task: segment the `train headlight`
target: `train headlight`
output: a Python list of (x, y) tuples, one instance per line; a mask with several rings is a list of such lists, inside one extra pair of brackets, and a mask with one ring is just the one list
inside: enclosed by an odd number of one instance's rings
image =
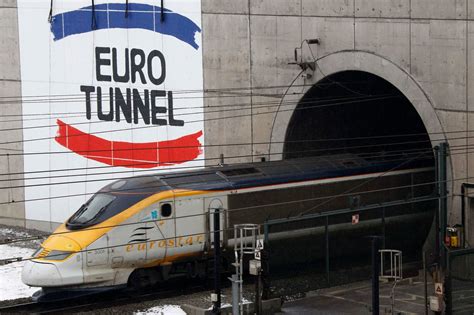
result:
[(55, 250), (51, 250), (47, 255), (40, 257), (49, 260), (53, 260), (58, 261), (63, 260), (67, 258), (75, 252), (65, 251)]

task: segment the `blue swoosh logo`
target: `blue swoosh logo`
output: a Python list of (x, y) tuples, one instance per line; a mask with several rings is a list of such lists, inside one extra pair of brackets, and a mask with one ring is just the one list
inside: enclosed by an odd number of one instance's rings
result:
[(193, 21), (186, 17), (163, 7), (164, 18), (164, 22), (160, 22), (161, 11), (161, 7), (144, 4), (130, 3), (128, 6), (128, 16), (125, 18), (126, 7), (126, 3), (110, 3), (95, 5), (95, 28), (92, 28), (92, 6), (81, 8), (77, 10), (62, 13), (53, 16), (51, 23), (51, 31), (54, 36), (54, 41), (60, 40), (69, 36), (85, 33), (98, 30), (111, 29), (142, 29), (172, 36), (188, 44), (197, 50), (199, 47), (195, 40), (195, 33), (202, 31)]

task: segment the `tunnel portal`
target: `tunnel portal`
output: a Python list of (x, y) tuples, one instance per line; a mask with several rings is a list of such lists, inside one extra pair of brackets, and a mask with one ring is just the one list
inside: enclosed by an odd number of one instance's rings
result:
[(393, 155), (403, 152), (431, 153), (431, 144), (429, 136), (421, 118), (409, 100), (395, 87), (384, 79), (370, 73), (358, 71), (345, 71), (328, 76), (309, 89), (299, 102), (288, 125), (283, 153), (285, 159), (310, 156), (349, 153), (362, 154), (373, 154), (377, 153)]

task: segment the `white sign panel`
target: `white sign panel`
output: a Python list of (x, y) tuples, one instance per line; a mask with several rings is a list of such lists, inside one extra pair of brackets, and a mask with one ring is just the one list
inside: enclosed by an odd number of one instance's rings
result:
[(116, 178), (185, 167), (199, 167), (204, 165), (203, 104), (202, 94), (203, 86), (201, 34), (201, 0), (165, 0), (163, 8), (157, 0), (53, 0), (18, 0), (23, 107), (25, 186), (26, 212), (26, 219), (61, 222), (68, 217), (96, 191)]
[(261, 251), (257, 250), (255, 250), (254, 255), (254, 259), (259, 260), (261, 260)]

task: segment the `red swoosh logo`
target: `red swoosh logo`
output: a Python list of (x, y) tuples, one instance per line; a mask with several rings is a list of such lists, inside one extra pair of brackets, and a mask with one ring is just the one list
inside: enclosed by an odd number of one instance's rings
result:
[(132, 168), (152, 168), (160, 166), (175, 165), (194, 160), (202, 153), (202, 143), (197, 139), (203, 135), (201, 131), (172, 140), (155, 142), (141, 143), (137, 143), (117, 141), (110, 141), (81, 131), (57, 119), (58, 131), (55, 138), (56, 142), (74, 152), (86, 158), (112, 166), (118, 166)]

